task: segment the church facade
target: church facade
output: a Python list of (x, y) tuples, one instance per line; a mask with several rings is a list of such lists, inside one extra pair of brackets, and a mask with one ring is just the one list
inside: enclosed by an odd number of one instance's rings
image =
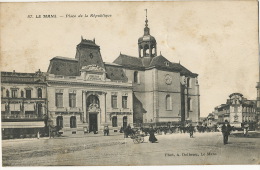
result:
[(200, 97), (198, 79), (198, 74), (191, 72), (179, 63), (173, 63), (160, 54), (157, 54), (157, 46), (156, 39), (152, 36), (151, 36), (147, 18), (146, 18), (144, 31), (144, 35), (138, 39), (138, 57), (121, 54), (113, 62), (122, 66), (126, 75), (133, 83), (134, 122), (139, 123), (149, 123), (174, 122), (183, 122), (187, 121), (194, 122), (198, 122), (200, 115)]

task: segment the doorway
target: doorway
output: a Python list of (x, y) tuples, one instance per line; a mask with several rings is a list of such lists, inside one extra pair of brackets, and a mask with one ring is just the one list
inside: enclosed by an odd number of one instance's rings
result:
[(89, 132), (97, 131), (98, 129), (98, 127), (97, 122), (98, 124), (97, 119), (97, 114), (95, 113), (91, 113), (93, 114), (89, 114)]
[(123, 119), (123, 128), (125, 129), (127, 126), (127, 116), (124, 116)]

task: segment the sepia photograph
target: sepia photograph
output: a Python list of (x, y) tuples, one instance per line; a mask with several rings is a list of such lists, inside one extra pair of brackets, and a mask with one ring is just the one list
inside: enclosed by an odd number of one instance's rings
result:
[(259, 31), (259, 5), (257, 0), (231, 0), (211, 1), (195, 0), (190, 1), (96, 2), (0, 2), (0, 27), (1, 109), (1, 141), (2, 167), (63, 166), (147, 166), (178, 165), (260, 165), (260, 94)]

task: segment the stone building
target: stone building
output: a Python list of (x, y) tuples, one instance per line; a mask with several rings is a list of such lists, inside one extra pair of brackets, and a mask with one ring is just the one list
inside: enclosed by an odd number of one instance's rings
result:
[(48, 132), (48, 128), (46, 133), (46, 129), (47, 111), (47, 103), (46, 84), (44, 74), (40, 71), (33, 73), (18, 73), (14, 71), (12, 72), (1, 72), (1, 103), (2, 133), (2, 138), (13, 138), (36, 137), (37, 132), (39, 132), (43, 135)]
[(107, 63), (103, 62), (100, 51), (100, 47), (92, 40), (81, 39), (81, 42), (77, 45), (75, 58), (55, 57), (50, 61), (47, 78), (48, 86), (49, 115), (55, 125), (60, 126), (65, 131), (78, 133), (86, 127), (89, 131), (100, 130), (106, 125), (110, 125), (110, 129), (117, 130), (121, 127), (125, 127), (128, 124), (182, 122), (187, 121), (198, 122), (200, 114), (198, 74), (193, 73), (180, 64), (171, 62), (161, 55), (157, 55), (157, 46), (156, 39), (150, 35), (150, 31), (147, 18), (144, 30), (144, 35), (138, 39), (138, 51), (139, 57), (134, 57), (127, 55), (121, 54), (115, 59), (113, 63)]
[(54, 126), (58, 126), (61, 127), (64, 134), (69, 133), (75, 133), (79, 134), (85, 132), (93, 132), (97, 130), (102, 130), (107, 124), (111, 130), (118, 131), (121, 127), (125, 127), (129, 124), (132, 125), (133, 123), (132, 83), (128, 79), (122, 67), (122, 66), (112, 63), (105, 63), (102, 59), (99, 46), (95, 44), (95, 40), (91, 41), (82, 38), (76, 49), (76, 58), (55, 57), (51, 59), (47, 74), (48, 72), (47, 81), (48, 85), (49, 117), (52, 121)]
[[(200, 97), (198, 79), (198, 74), (192, 72), (179, 63), (175, 63), (168, 60), (161, 54), (157, 55), (157, 43), (155, 38), (151, 36), (147, 18), (145, 21), (144, 35), (138, 39), (138, 57), (121, 54), (111, 63), (104, 62), (101, 55), (100, 47), (96, 44), (95, 40), (89, 40), (81, 38), (81, 42), (77, 45), (75, 58), (70, 58), (57, 56), (51, 59), (47, 72), (43, 76), (45, 81), (39, 81), (33, 78), (40, 75), (17, 73), (3, 73), (2, 77), (6, 75), (13, 77), (16, 75), (34, 77), (27, 80), (18, 80), (22, 82), (17, 89), (17, 93), (22, 94), (21, 89), (25, 89), (24, 94), (30, 89), (36, 96), (29, 102), (26, 97), (30, 110), (16, 109), (16, 105), (10, 107), (15, 109), (11, 111), (7, 109), (2, 111), (3, 115), (12, 115), (16, 114), (23, 115), (38, 113), (38, 108), (42, 108), (40, 116), (46, 113), (48, 114), (48, 125), (60, 127), (63, 134), (81, 134), (101, 130), (106, 126), (109, 126), (110, 130), (117, 131), (122, 127), (129, 125), (147, 123), (157, 124), (164, 123), (198, 122), (200, 115)], [(16, 86), (12, 81), (3, 81), (3, 88), (10, 91), (10, 96), (13, 92), (10, 86)], [(3, 105), (9, 105), (11, 99), (3, 97)], [(23, 97), (20, 96), (21, 100), (19, 106), (23, 109)], [(36, 97), (41, 90), (42, 97)], [(20, 85), (25, 81), (25, 85)]]
[(183, 122), (188, 120), (194, 122), (198, 122), (200, 115), (200, 97), (198, 79), (198, 74), (191, 72), (179, 63), (175, 63), (168, 60), (163, 56), (161, 54), (157, 55), (157, 43), (155, 38), (150, 33), (150, 29), (148, 25), (147, 17), (145, 21), (144, 35), (138, 39), (138, 57), (128, 56), (130, 55), (121, 54), (115, 59), (113, 63), (121, 65), (126, 75), (133, 83), (134, 123), (150, 123), (173, 122)]
[(225, 121), (226, 119), (232, 126), (237, 127), (241, 127), (241, 124), (245, 122), (250, 123), (255, 123), (257, 119), (256, 110), (256, 101), (254, 100), (249, 100), (246, 98), (244, 98), (242, 94), (238, 93), (232, 93), (227, 100), (226, 104), (222, 104), (216, 107), (215, 108), (215, 114), (218, 115), (218, 123), (221, 123)]

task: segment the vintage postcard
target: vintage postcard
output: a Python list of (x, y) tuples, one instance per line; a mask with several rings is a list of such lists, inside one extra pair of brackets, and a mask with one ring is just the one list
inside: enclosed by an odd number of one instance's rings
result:
[(1, 111), (2, 167), (39, 166), (123, 166), (168, 165), (212, 165), (259, 164), (260, 134), (260, 98), (258, 32), (258, 0), (240, 1), (224, 1), (185, 1), (163, 2), (25, 2), (21, 3), (9, 2), (0, 2), (0, 27)]

